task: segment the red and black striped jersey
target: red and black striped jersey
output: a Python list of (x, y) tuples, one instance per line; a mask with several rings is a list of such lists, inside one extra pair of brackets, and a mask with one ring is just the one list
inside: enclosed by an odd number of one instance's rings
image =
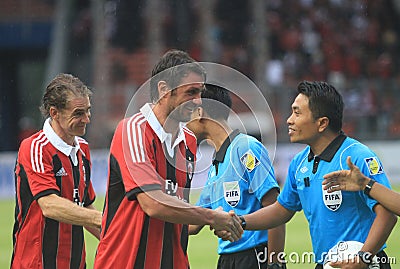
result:
[(78, 164), (74, 165), (72, 159), (53, 145), (45, 131), (40, 131), (22, 142), (18, 153), (15, 171), (16, 205), (15, 210), (15, 222), (13, 232), (13, 240), (14, 246), (11, 264), (11, 268), (85, 268), (85, 252), (83, 227), (60, 222), (44, 217), (37, 201), (41, 197), (51, 194), (55, 194), (72, 201), (82, 206), (87, 206), (93, 203), (95, 195), (90, 178), (90, 172), (91, 168), (89, 146), (84, 139), (76, 137), (75, 142), (80, 145), (76, 147)]
[(111, 144), (109, 164), (109, 177), (103, 217), (101, 237), (95, 261), (95, 268), (140, 268), (185, 269), (189, 268), (187, 249), (188, 236), (187, 225), (169, 223), (146, 215), (136, 198), (137, 193), (160, 189), (170, 195), (175, 196), (179, 199), (188, 200), (190, 185), (193, 173), (196, 150), (196, 139), (192, 132), (183, 127), (181, 131), (182, 139), (178, 145), (174, 147), (174, 153), (172, 157), (166, 152), (165, 145), (160, 139), (160, 131), (156, 132), (142, 112), (121, 121), (117, 127)]

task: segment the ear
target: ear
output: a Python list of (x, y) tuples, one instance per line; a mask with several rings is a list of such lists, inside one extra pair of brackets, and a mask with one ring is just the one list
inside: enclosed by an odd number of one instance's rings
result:
[(159, 100), (164, 97), (167, 93), (171, 91), (169, 87), (166, 82), (167, 81), (159, 81), (157, 85), (158, 92), (159, 96)]
[(198, 107), (194, 109), (191, 115), (191, 120), (197, 120), (201, 121), (201, 120), (203, 116), (204, 111), (202, 107)]
[(200, 117), (200, 118), (204, 116), (204, 112), (205, 113), (203, 108), (201, 107), (197, 107), (195, 110), (196, 117)]
[(52, 119), (58, 119), (59, 112), (58, 109), (53, 106), (51, 106), (49, 110), (49, 114)]
[(319, 123), (319, 131), (322, 132), (326, 130), (328, 128), (329, 124), (329, 118), (327, 117), (322, 117), (318, 119)]

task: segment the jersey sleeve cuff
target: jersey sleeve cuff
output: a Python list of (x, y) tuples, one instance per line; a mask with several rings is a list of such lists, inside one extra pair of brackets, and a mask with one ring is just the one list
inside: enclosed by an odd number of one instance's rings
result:
[(33, 197), (35, 201), (36, 200), (37, 200), (42, 197), (47, 196), (51, 194), (53, 194), (60, 195), (59, 191), (55, 189), (49, 189), (45, 190), (37, 194)]
[(161, 185), (157, 184), (148, 184), (150, 185), (146, 185), (139, 187), (137, 187), (133, 189), (126, 193), (127, 198), (131, 201), (136, 200), (136, 195), (139, 193), (155, 190), (161, 190)]

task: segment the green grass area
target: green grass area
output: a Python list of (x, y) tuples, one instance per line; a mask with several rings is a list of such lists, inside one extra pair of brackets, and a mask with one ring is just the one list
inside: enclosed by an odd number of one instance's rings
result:
[[(217, 241), (214, 235), (208, 228), (204, 228), (198, 235), (190, 237), (189, 242), (189, 258), (192, 269), (205, 269), (216, 268), (217, 256), (216, 250), (217, 248)], [(294, 218), (287, 224), (286, 229), (287, 232), (286, 241), (285, 253), (292, 255), (296, 252), (300, 254), (311, 251), (311, 244), (307, 224), (302, 212), (296, 214)], [(12, 251), (12, 230), (14, 211), (14, 200), (0, 200), (0, 211), (3, 216), (0, 220), (0, 268), (8, 268)], [(397, 264), (400, 264), (400, 220), (392, 233), (387, 243), (388, 247), (386, 251), (388, 256), (396, 258)], [(91, 235), (86, 232), (87, 254), (87, 268), (93, 268), (93, 261), (98, 241)], [(290, 269), (309, 269), (315, 267), (307, 263), (292, 263), (288, 265)], [(103, 200), (99, 199), (95, 202), (95, 206), (100, 209), (103, 208)], [(392, 265), (393, 269), (397, 268), (397, 265)], [(396, 188), (398, 192), (400, 188)]]

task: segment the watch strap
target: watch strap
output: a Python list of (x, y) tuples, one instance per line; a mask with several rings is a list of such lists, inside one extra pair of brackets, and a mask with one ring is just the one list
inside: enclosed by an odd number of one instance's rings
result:
[(245, 230), (246, 226), (246, 222), (243, 216), (242, 215), (238, 215), (238, 216), (241, 221), (241, 223), (240, 223), (243, 230)]
[(364, 193), (370, 197), (370, 192), (372, 188), (372, 187), (376, 182), (376, 181), (372, 179), (371, 178), (367, 184), (364, 189)]

